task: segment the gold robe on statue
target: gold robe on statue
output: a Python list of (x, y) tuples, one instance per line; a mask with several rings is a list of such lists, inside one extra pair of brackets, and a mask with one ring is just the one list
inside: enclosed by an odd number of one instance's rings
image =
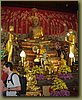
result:
[(33, 35), (34, 39), (41, 38), (43, 36), (43, 32), (42, 27), (36, 27), (38, 28), (33, 28)]
[[(72, 54), (70, 53), (75, 54), (75, 48), (76, 38), (75, 34), (72, 29), (69, 30), (69, 34), (65, 39), (68, 44), (69, 42), (69, 54)], [(70, 60), (71, 60), (69, 56), (69, 62), (70, 62), (72, 66), (72, 62)], [(74, 62), (74, 57), (72, 58), (73, 60)]]
[(71, 33), (68, 38), (67, 42), (69, 43), (69, 53), (71, 53), (71, 51), (74, 55), (75, 47), (75, 35), (72, 33)]
[(31, 36), (35, 39), (43, 39), (43, 36), (44, 34), (42, 26), (40, 26), (40, 23), (38, 22), (40, 22), (38, 17), (34, 16), (33, 15), (32, 21), (32, 25), (29, 29), (29, 33), (33, 35)]
[(6, 51), (8, 54), (8, 62), (11, 62), (12, 60), (12, 54), (13, 48), (14, 36), (12, 33), (9, 33), (9, 39), (6, 45)]

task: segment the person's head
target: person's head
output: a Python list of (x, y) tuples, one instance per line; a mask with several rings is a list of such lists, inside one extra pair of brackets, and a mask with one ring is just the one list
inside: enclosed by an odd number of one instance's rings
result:
[(10, 62), (5, 62), (3, 65), (3, 71), (6, 73), (10, 73), (8, 72), (13, 70), (13, 64)]

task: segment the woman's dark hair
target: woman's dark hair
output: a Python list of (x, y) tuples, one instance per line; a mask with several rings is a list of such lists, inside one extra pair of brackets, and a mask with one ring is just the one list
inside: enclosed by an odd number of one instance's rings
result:
[(7, 68), (10, 67), (11, 72), (13, 69), (13, 64), (10, 62), (5, 62), (4, 64)]

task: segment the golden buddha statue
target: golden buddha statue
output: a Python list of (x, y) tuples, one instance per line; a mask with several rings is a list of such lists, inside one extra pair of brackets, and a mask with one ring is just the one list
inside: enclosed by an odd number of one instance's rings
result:
[(64, 55), (62, 51), (60, 56), (61, 60), (60, 63), (61, 63), (60, 67), (58, 69), (58, 74), (62, 73), (63, 74), (67, 74), (71, 72), (71, 70), (70, 65), (69, 67), (66, 63), (66, 60), (64, 59)]
[(40, 47), (40, 51), (39, 55), (40, 53), (41, 63), (42, 68), (44, 65), (44, 61), (46, 60), (47, 52), (47, 51), (43, 44), (41, 44)]
[(32, 16), (32, 25), (29, 29), (29, 33), (32, 34), (33, 38), (36, 39), (43, 39), (43, 29), (40, 25), (39, 22), (39, 18), (36, 16)]
[(64, 54), (62, 52), (60, 56), (61, 60), (61, 65), (66, 65), (66, 60), (64, 58)]
[(40, 46), (40, 55), (43, 55), (46, 51), (46, 49), (42, 43)]
[(9, 26), (9, 38), (6, 45), (6, 51), (8, 54), (8, 62), (11, 62), (12, 60), (12, 56), (13, 46), (14, 38), (13, 31), (14, 33), (14, 28), (11, 24), (11, 26)]
[[(76, 37), (74, 31), (71, 29), (69, 29), (69, 31), (67, 35), (67, 37), (65, 37), (65, 40), (68, 44), (69, 42), (69, 54), (72, 54), (70, 53), (74, 54), (75, 53), (75, 49)], [(70, 57), (69, 60), (70, 64), (71, 62), (70, 61)], [(72, 59), (74, 59), (73, 57)]]

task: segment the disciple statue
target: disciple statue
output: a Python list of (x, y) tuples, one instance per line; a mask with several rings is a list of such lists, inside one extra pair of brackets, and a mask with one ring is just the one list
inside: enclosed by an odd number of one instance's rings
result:
[(66, 60), (64, 59), (64, 55), (61, 51), (60, 59), (61, 57), (61, 65), (66, 65)]
[(39, 18), (37, 16), (33, 16), (32, 19), (32, 25), (29, 29), (29, 34), (31, 34), (31, 36), (35, 39), (43, 39), (43, 29), (40, 25), (39, 22)]
[[(75, 49), (76, 37), (74, 31), (71, 29), (69, 29), (69, 31), (67, 35), (67, 37), (65, 37), (65, 41), (69, 44), (69, 57), (71, 53), (72, 54), (74, 55), (75, 51)], [(74, 56), (73, 59), (74, 61)]]
[(11, 62), (12, 61), (12, 57), (13, 47), (14, 37), (14, 33), (13, 35), (14, 31), (14, 26), (10, 25), (12, 26), (9, 26), (9, 36), (6, 46), (6, 51), (8, 54), (8, 61)]
[[(71, 79), (71, 76), (68, 77), (68, 75), (71, 75), (70, 72), (71, 74), (71, 70), (70, 65), (69, 67), (66, 63), (66, 60), (64, 59), (64, 55), (62, 51), (60, 57), (61, 58), (60, 63), (60, 67), (58, 69), (58, 76), (61, 78), (65, 79), (70, 77)], [(63, 75), (64, 75), (64, 76), (63, 77)]]

